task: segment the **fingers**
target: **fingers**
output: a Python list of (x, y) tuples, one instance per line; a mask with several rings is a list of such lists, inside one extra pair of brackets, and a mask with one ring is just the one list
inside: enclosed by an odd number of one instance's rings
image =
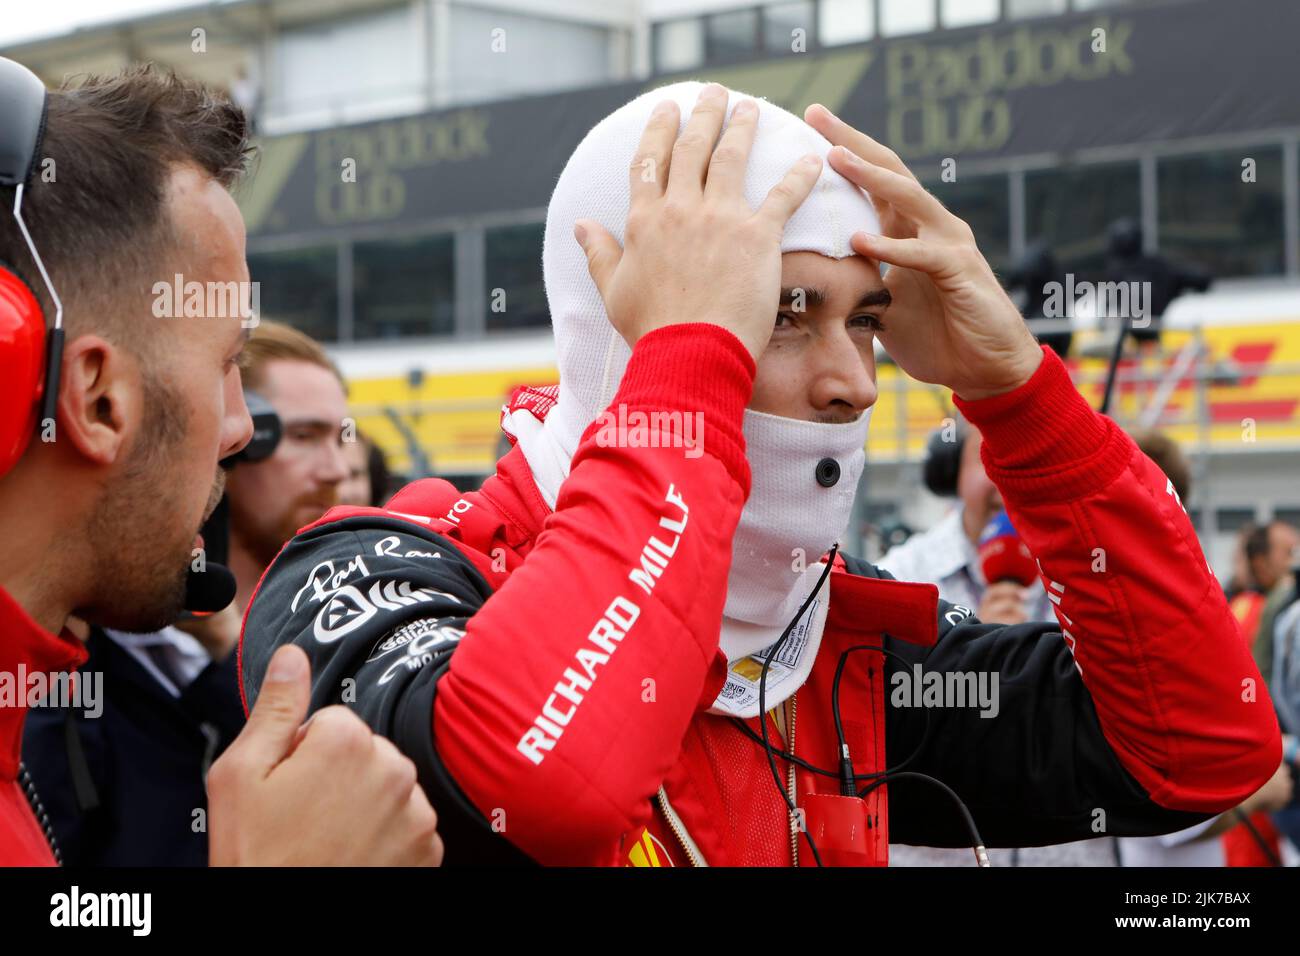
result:
[(708, 170), (706, 194), (718, 196), (743, 196), (747, 164), (754, 140), (758, 123), (758, 108), (752, 100), (741, 100), (733, 110), (729, 123), (712, 155)]
[(574, 235), (586, 255), (589, 272), (602, 298), (608, 302), (607, 295), (609, 284), (622, 256), (622, 249), (612, 235), (601, 225), (593, 220), (584, 219), (575, 222)]
[(442, 842), (437, 833), (437, 817), (423, 789), (419, 786), (415, 765), (387, 738), (375, 735), (372, 739), (371, 783), (378, 787), (376, 807), (386, 803), (393, 809), (385, 814), (384, 832), (395, 841), (392, 849), (393, 861), (400, 865), (436, 866), (441, 864), (443, 853)]
[(702, 192), (706, 172), (723, 123), (728, 99), (727, 91), (718, 84), (708, 84), (703, 89), (684, 130), (672, 150), (671, 162), (672, 172), (665, 195), (682, 197), (697, 196)]
[(424, 792), (420, 787), (416, 786), (411, 791), (404, 808), (411, 843), (403, 865), (422, 866), (441, 866), (444, 854), (444, 846), (441, 838), (437, 831), (437, 817)]
[(872, 163), (913, 179), (915, 177), (894, 151), (846, 123), (820, 104), (812, 104), (805, 112), (805, 121), (820, 133), (835, 146), (841, 146)]
[(912, 177), (866, 161), (842, 146), (836, 146), (829, 154), (830, 165), (844, 177), (890, 205), (898, 212), (918, 224), (951, 231), (952, 224), (960, 222), (943, 206), (941, 202)]
[(899, 239), (859, 232), (850, 237), (850, 245), (860, 255), (903, 268), (912, 269), (932, 275), (942, 268), (943, 264), (932, 248), (922, 240), (915, 238)]
[(676, 103), (667, 99), (656, 106), (644, 131), (633, 162), (629, 170), (631, 193), (631, 208), (636, 209), (639, 203), (662, 196), (668, 176), (671, 156), (680, 122), (680, 112)]
[(779, 183), (771, 189), (755, 216), (780, 232), (794, 213), (809, 195), (816, 184), (822, 168), (821, 159), (813, 153), (800, 159), (787, 173)]
[(293, 749), (299, 728), (306, 714), (310, 695), (310, 665), (303, 649), (287, 644), (277, 650), (269, 663), (259, 696), (243, 730), (228, 750), (236, 752), (240, 766), (259, 777), (264, 777)]

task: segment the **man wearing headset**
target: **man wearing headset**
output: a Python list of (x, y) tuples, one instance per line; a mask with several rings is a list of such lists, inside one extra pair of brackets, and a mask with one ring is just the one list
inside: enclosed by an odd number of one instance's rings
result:
[[(549, 205), (543, 268), (559, 352), (560, 388), (519, 391), (503, 414), (515, 446), (477, 493), (431, 479), (408, 486), (382, 509), (337, 508), (288, 544), (266, 574), (244, 620), (242, 685), (256, 701), (261, 663), (286, 642), (305, 648), (314, 660), (312, 706), (345, 701), (416, 760), (454, 862), (533, 861), (550, 864), (884, 865), (888, 839), (952, 846), (1017, 845), (1176, 829), (1241, 801), (1276, 769), (1281, 744), (1270, 704), (1179, 504), (1152, 464), (1078, 396), (1058, 358), (1038, 347), (962, 224), (921, 187), (892, 153), (815, 106), (804, 120), (718, 87), (681, 83), (642, 96), (597, 124), (571, 156)], [(848, 524), (874, 392), (874, 337), (913, 377), (952, 386), (964, 415), (984, 434), (984, 461), (1055, 596), (1059, 623), (994, 626), (938, 599), (933, 585), (900, 583), (831, 547)], [(955, 692), (997, 678), (1000, 690), (983, 709)]]
[[(243, 222), (228, 189), (243, 172), (248, 151), (244, 114), (201, 86), (142, 67), (47, 94), (39, 78), (11, 60), (0, 61), (0, 345), (0, 677), (21, 690), (0, 705), (0, 865), (43, 865), (57, 861), (42, 809), (17, 759), (25, 715), (58, 676), (85, 661), (86, 651), (65, 628), (70, 615), (106, 627), (146, 633), (173, 622), (186, 602), (187, 571), (201, 543), (196, 532), (221, 495), (218, 462), (248, 443), (252, 425), (242, 397), (238, 361), (245, 337), (247, 298), (233, 311), (159, 309), (157, 283), (169, 286), (175, 276), (217, 289), (247, 281)], [(342, 708), (324, 711), (304, 730), (309, 664), (300, 651), (277, 653), (266, 674), (268, 693), (208, 778), (210, 859), (215, 864), (436, 863), (442, 856), (433, 813), (417, 787), (412, 763)], [(341, 760), (357, 768), (344, 782), (336, 772)]]
[(940, 598), (950, 603), (973, 608), (981, 622), (1011, 624), (1052, 619), (1051, 604), (1041, 583), (1036, 580), (1028, 588), (1013, 580), (988, 581), (980, 557), (980, 542), (990, 523), (1004, 510), (1001, 494), (987, 475), (980, 457), (981, 436), (978, 431), (963, 423), (952, 436), (942, 428), (931, 436), (923, 468), (923, 479), (928, 489), (937, 496), (957, 498), (957, 504), (933, 527), (913, 535), (886, 553), (877, 565), (900, 580), (933, 582), (939, 589)]

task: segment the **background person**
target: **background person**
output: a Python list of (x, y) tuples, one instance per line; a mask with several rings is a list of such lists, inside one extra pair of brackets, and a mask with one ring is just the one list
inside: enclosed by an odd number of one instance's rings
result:
[[(73, 614), (93, 625), (137, 632), (159, 630), (180, 615), (199, 527), (221, 497), (219, 462), (248, 442), (252, 426), (243, 398), (237, 361), (244, 344), (243, 314), (156, 318), (154, 284), (180, 274), (197, 283), (247, 283), (243, 220), (228, 190), (242, 175), (250, 152), (243, 113), (204, 87), (146, 67), (85, 79), (47, 95), (34, 75), (0, 58), (0, 108), (42, 101), (46, 107), (0, 121), (0, 137), (13, 137), (42, 119), (43, 140), (33, 134), (27, 170), (5, 170), (27, 186), (22, 213), (65, 308), (66, 344), (59, 369), (54, 440), (36, 438), (36, 394), (11, 395), (2, 412), (18, 420), (24, 442), (0, 456), (0, 671), (64, 671), (84, 663), (87, 651), (65, 628)], [(437, 863), (442, 857), (435, 816), (415, 782), (412, 763), (341, 708), (319, 713), (304, 732), (310, 667), (303, 653), (288, 650), (269, 663), (266, 695), (208, 777), (211, 861), (218, 864)], [(23, 789), (18, 759), (27, 707), (0, 707), (0, 865), (49, 865), (57, 859)], [(5, 319), (44, 331), (56, 312), (15, 220), (0, 215), (0, 259), (7, 264)], [(53, 160), (59, 173), (53, 182), (30, 175), (37, 156)], [(341, 759), (354, 769), (345, 787), (336, 778)], [(13, 209), (16, 189), (2, 187), (0, 205)]]
[(980, 540), (991, 520), (1005, 510), (1001, 493), (989, 478), (980, 457), (981, 437), (978, 431), (962, 421), (950, 442), (942, 430), (931, 436), (923, 469), (925, 483), (934, 495), (957, 498), (957, 504), (933, 528), (911, 535), (904, 543), (886, 552), (878, 566), (901, 580), (935, 583), (943, 600), (973, 609), (981, 621), (1009, 624), (1052, 619), (1051, 606), (1041, 583), (1036, 577), (1028, 587), (1012, 581), (986, 581), (979, 549)]
[(226, 490), (230, 505), (230, 567), (239, 586), (234, 606), (241, 616), (264, 569), (298, 529), (314, 522), (339, 501), (339, 488), (351, 473), (345, 455), (344, 428), (349, 416), (344, 380), (321, 346), (306, 334), (281, 323), (264, 320), (258, 324), (244, 349), (242, 360), (242, 387), (258, 394), (273, 407), (281, 422), (281, 437), (272, 454), (263, 460), (238, 464), (228, 475)]

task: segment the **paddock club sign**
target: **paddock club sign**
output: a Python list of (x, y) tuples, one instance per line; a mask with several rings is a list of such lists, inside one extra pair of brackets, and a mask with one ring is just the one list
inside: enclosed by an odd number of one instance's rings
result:
[[(795, 112), (818, 100), (897, 150), (925, 176), (944, 159), (1000, 157), (1300, 126), (1300, 96), (1295, 96), (1294, 38), (1300, 34), (1300, 3), (1290, 0), (1173, 0), (1166, 2), (896, 38), (820, 52), (796, 53), (705, 70), (691, 78), (712, 79), (778, 103)], [(587, 130), (609, 112), (646, 89), (686, 77), (658, 77), (651, 83), (631, 83), (454, 109), (368, 124), (265, 140), (257, 174), (240, 197), (252, 236), (325, 233), (372, 225), (425, 223), (440, 219), (545, 206), (565, 161)]]

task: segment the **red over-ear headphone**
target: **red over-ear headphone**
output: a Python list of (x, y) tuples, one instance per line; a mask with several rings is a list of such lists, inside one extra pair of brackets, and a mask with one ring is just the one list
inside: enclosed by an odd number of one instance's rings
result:
[(47, 330), (44, 314), (30, 287), (12, 268), (0, 261), (0, 478), (21, 458), (39, 425), (54, 420), (63, 345), (62, 307), (21, 215), (22, 197), (36, 166), (45, 127), (47, 104), (45, 85), (36, 75), (16, 62), (0, 57), (0, 186), (14, 187), (13, 215), (57, 310), (54, 325)]
[(22, 455), (36, 429), (38, 404), (42, 389), (46, 330), (43, 315), (36, 298), (21, 278), (4, 265), (0, 265), (0, 475), (5, 474)]

